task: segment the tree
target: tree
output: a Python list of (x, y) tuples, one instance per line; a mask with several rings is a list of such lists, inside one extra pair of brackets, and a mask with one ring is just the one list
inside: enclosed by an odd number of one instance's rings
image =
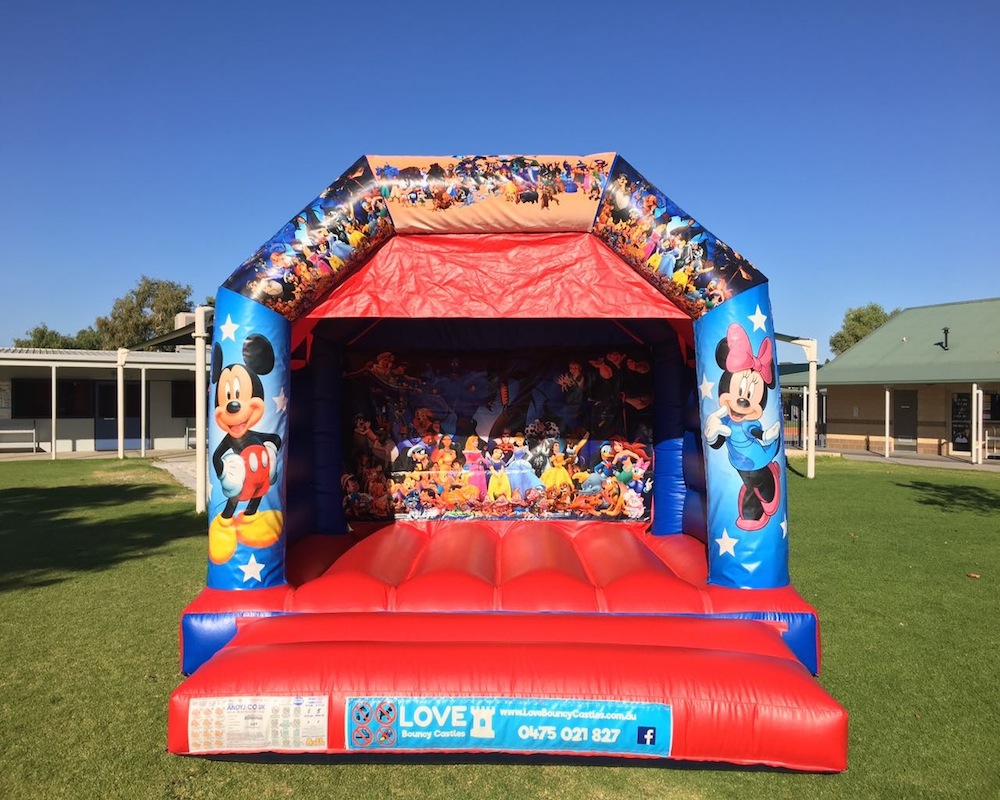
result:
[(74, 336), (61, 333), (48, 327), (46, 323), (42, 323), (27, 331), (25, 338), (14, 338), (13, 347), (32, 348), (61, 349), (100, 349), (100, 338), (98, 332), (92, 326), (81, 330)]
[(82, 329), (74, 336), (61, 333), (43, 323), (26, 332), (26, 338), (14, 339), (14, 347), (99, 350), (133, 346), (143, 341), (173, 331), (175, 314), (192, 310), (191, 287), (173, 282), (142, 276), (134, 289), (115, 301), (108, 316), (98, 318), (92, 326)]
[(829, 338), (829, 345), (835, 356), (841, 354), (900, 312), (899, 307), (887, 313), (881, 305), (872, 302), (867, 305), (855, 308), (850, 308), (845, 312), (841, 329)]
[(100, 333), (92, 326), (79, 330), (73, 341), (74, 341), (74, 349), (95, 350), (103, 349)]
[(47, 323), (42, 323), (26, 332), (26, 338), (14, 338), (13, 343), (14, 347), (31, 348), (70, 349), (74, 348), (73, 338), (47, 327)]
[(175, 314), (192, 311), (191, 297), (191, 286), (142, 276), (133, 290), (116, 300), (108, 316), (98, 318), (95, 324), (103, 349), (116, 349), (120, 347), (130, 347), (146, 340), (173, 331)]

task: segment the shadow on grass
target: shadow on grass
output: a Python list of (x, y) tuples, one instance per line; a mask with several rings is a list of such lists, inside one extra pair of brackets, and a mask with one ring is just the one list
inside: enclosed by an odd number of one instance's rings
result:
[(421, 752), (415, 759), (414, 754), (366, 751), (362, 753), (323, 754), (287, 754), (265, 753), (200, 755), (196, 757), (209, 761), (242, 763), (346, 765), (372, 764), (413, 766), (418, 765), (470, 766), (481, 765), (605, 767), (618, 767), (699, 771), (759, 772), (777, 774), (803, 774), (800, 770), (756, 764), (733, 764), (725, 762), (670, 760), (663, 758), (635, 758), (624, 756), (585, 756), (538, 754), (521, 754), (496, 752), (484, 753), (433, 753)]
[(924, 481), (910, 481), (912, 482), (896, 484), (902, 488), (913, 490), (918, 496), (919, 503), (947, 510), (969, 512), (983, 515), (994, 514), (1000, 511), (1000, 492), (969, 485), (942, 485)]
[(193, 511), (178, 510), (174, 486), (140, 485), (99, 485), (0, 489), (0, 551), (0, 592), (55, 584), (67, 579), (73, 573), (101, 570), (130, 559), (142, 557), (174, 540), (204, 535), (204, 521)]

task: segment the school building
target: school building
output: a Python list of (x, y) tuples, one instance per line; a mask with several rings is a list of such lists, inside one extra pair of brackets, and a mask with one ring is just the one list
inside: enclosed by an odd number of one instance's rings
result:
[[(194, 447), (197, 433), (195, 391), (196, 352), (189, 315), (179, 315), (177, 331), (141, 344), (141, 348), (103, 351), (33, 348), (0, 348), (0, 451), (48, 452), (55, 458), (61, 453), (80, 453), (121, 450), (173, 450)], [(145, 349), (165, 345), (176, 346), (176, 352), (158, 352)]]
[[(820, 391), (818, 423), (818, 446), (839, 451), (870, 451), (887, 455), (906, 452), (929, 455), (969, 457), (974, 463), (986, 458), (1000, 458), (1000, 298), (908, 308), (854, 346), (819, 369), (817, 381)], [(782, 364), (781, 377), (785, 403), (786, 433), (795, 433), (801, 401), (802, 372), (791, 366)]]

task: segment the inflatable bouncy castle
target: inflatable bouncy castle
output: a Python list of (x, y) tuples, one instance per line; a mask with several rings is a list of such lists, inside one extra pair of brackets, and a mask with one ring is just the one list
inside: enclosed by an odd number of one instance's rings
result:
[(582, 156), (362, 157), (238, 268), (217, 292), (209, 406), (209, 521), (207, 586), (184, 611), (180, 626), (183, 681), (170, 701), (168, 747), (178, 754), (385, 754), (498, 753), (630, 757), (836, 771), (846, 768), (847, 712), (817, 684), (820, 652), (817, 615), (789, 583), (787, 494), (774, 332), (766, 277), (612, 152)]

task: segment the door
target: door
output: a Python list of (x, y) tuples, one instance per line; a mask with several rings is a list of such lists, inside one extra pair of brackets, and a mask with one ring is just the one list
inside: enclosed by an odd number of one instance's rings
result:
[(972, 423), (972, 393), (952, 393), (952, 400), (951, 439), (952, 451), (972, 453), (971, 435)]
[(917, 452), (917, 390), (896, 390), (893, 394), (893, 416), (895, 440), (895, 449), (902, 451)]
[(783, 394), (784, 437), (786, 447), (802, 448), (804, 444), (803, 407), (803, 397), (799, 394)]
[[(113, 381), (96, 381), (95, 386), (95, 450), (100, 451), (118, 450), (117, 404), (117, 383)], [(129, 449), (139, 449), (141, 440), (141, 422), (140, 417), (141, 391), (139, 383), (135, 381), (125, 381), (125, 405), (124, 448)]]

